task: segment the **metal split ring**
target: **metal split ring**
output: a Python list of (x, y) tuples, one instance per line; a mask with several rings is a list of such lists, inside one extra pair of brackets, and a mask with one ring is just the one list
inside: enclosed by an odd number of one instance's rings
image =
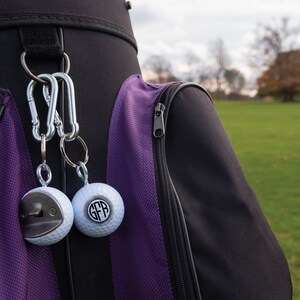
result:
[[(26, 51), (25, 51), (23, 52), (22, 53), (20, 59), (21, 60), (21, 64), (25, 71), (28, 75), (29, 77), (38, 82), (43, 84), (47, 84), (47, 81), (44, 80), (33, 74), (27, 65), (26, 60)], [(68, 74), (70, 70), (70, 60), (68, 55), (64, 52), (63, 53), (63, 57), (65, 61), (65, 73)]]
[[(77, 168), (78, 164), (75, 163), (71, 160), (70, 159), (66, 153), (65, 146), (66, 135), (65, 135), (61, 137), (60, 142), (60, 150), (63, 157), (66, 162), (66, 163), (75, 168)], [(88, 148), (86, 144), (82, 138), (78, 135), (76, 138), (81, 144), (82, 145), (85, 152), (85, 157), (83, 162), (81, 162), (85, 165), (88, 161), (89, 157), (88, 152)]]

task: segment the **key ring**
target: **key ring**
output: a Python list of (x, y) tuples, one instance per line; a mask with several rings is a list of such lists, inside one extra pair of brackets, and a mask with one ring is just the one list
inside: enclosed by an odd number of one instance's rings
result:
[[(71, 167), (76, 168), (77, 168), (78, 164), (75, 163), (71, 160), (70, 159), (66, 153), (65, 146), (66, 135), (65, 135), (61, 137), (60, 142), (60, 150), (62, 155), (64, 159)], [(88, 148), (86, 144), (82, 138), (78, 135), (76, 138), (81, 144), (82, 145), (85, 152), (85, 157), (83, 163), (84, 165), (87, 164), (89, 157), (88, 152)]]
[[(34, 80), (38, 82), (43, 84), (47, 84), (47, 81), (44, 80), (33, 74), (27, 65), (26, 60), (26, 51), (22, 52), (22, 53), (20, 57), (21, 63), (21, 64), (28, 76)], [(64, 73), (68, 74), (70, 70), (70, 60), (68, 55), (64, 52), (63, 53), (63, 57), (65, 61), (65, 71)]]

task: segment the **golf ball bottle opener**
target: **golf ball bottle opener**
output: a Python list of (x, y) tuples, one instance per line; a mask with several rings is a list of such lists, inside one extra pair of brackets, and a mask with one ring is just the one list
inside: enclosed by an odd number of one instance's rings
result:
[(22, 199), (20, 205), (21, 230), (25, 239), (29, 242), (38, 245), (51, 245), (56, 243), (63, 239), (67, 235), (71, 228), (73, 223), (74, 217), (73, 209), (70, 201), (66, 195), (57, 189), (46, 186), (42, 186), (34, 189), (25, 194)]
[[(31, 243), (38, 245), (51, 245), (61, 240), (67, 235), (71, 228), (73, 223), (74, 217), (73, 209), (70, 201), (64, 193), (55, 188), (47, 187), (52, 178), (51, 168), (46, 164), (46, 142), (50, 140), (53, 136), (55, 131), (54, 123), (54, 115), (57, 101), (58, 87), (56, 79), (52, 76), (47, 74), (42, 74), (37, 77), (47, 81), (51, 88), (51, 94), (49, 103), (49, 107), (47, 119), (47, 134), (40, 134), (40, 124), (33, 95), (34, 88), (36, 84), (33, 80), (29, 83), (27, 91), (27, 97), (32, 117), (33, 133), (34, 138), (41, 142), (41, 154), (42, 160), (41, 164), (37, 167), (36, 174), (39, 181), (42, 186), (31, 190), (22, 197), (20, 204), (20, 218), (21, 228), (24, 238)], [(44, 180), (42, 172), (46, 173), (46, 177)]]

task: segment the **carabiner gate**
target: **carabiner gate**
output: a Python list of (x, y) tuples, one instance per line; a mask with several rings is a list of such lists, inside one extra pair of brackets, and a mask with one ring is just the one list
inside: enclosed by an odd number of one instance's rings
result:
[[(55, 130), (54, 121), (56, 109), (58, 93), (58, 85), (57, 81), (55, 77), (49, 74), (39, 74), (38, 77), (47, 81), (50, 86), (50, 95), (49, 106), (46, 123), (47, 131), (45, 135), (45, 140), (48, 141), (54, 136)], [(35, 87), (37, 83), (35, 80), (31, 80), (28, 85), (27, 90), (27, 99), (29, 106), (30, 111), (32, 120), (32, 130), (33, 136), (37, 141), (41, 141), (40, 127), (40, 123), (39, 118), (36, 107), (35, 100), (33, 95)]]
[[(65, 82), (67, 90), (67, 97), (69, 120), (71, 130), (67, 133), (64, 132), (64, 128), (63, 123), (58, 113), (56, 111), (55, 116), (55, 127), (56, 125), (58, 135), (62, 138), (64, 135), (67, 142), (72, 141), (76, 139), (79, 133), (79, 125), (77, 121), (76, 109), (75, 100), (75, 94), (74, 85), (72, 80), (68, 74), (61, 72), (57, 72), (51, 75), (57, 79), (61, 79)], [(49, 105), (49, 101), (47, 100), (49, 96), (49, 87), (45, 85), (44, 86), (43, 91), (44, 97), (48, 105)]]

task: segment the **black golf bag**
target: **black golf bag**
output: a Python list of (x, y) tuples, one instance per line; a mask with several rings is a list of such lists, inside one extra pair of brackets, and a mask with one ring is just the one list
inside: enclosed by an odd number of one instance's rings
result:
[[(132, 31), (128, 11), (131, 4), (122, 0), (110, 1), (103, 0), (27, 1), (14, 0), (7, 2), (1, 1), (0, 32), (0, 186), (3, 193), (1, 197), (0, 284), (1, 299), (200, 299), (291, 300), (291, 281), (286, 260), (242, 172), (237, 159), (207, 92), (198, 85), (174, 83), (165, 85), (153, 85), (143, 82), (137, 58), (137, 47)], [(38, 81), (35, 94), (35, 102), (41, 123), (46, 120), (49, 110), (43, 98), (47, 98), (41, 87), (49, 84), (36, 75), (68, 72), (70, 64), (69, 75), (75, 85), (77, 117), (81, 135), (89, 150), (88, 174), (90, 182), (108, 183), (118, 190), (123, 199), (125, 210), (124, 219), (119, 228), (111, 235), (95, 238), (85, 235), (74, 226), (64, 239), (50, 247), (32, 245), (23, 239), (20, 224), (19, 205), (23, 195), (40, 184), (34, 180), (34, 171), (41, 161), (41, 146), (32, 138), (32, 118), (28, 106), (29, 99), (26, 90), (30, 80)], [(52, 169), (51, 185), (71, 198), (84, 185), (74, 170), (67, 165), (59, 147), (61, 139), (56, 133), (47, 143), (47, 163)], [(59, 90), (56, 108), (63, 123), (68, 124), (70, 111), (66, 100), (69, 96), (61, 81), (57, 80)], [(67, 145), (66, 150), (74, 163), (83, 159), (81, 144), (74, 142)]]

